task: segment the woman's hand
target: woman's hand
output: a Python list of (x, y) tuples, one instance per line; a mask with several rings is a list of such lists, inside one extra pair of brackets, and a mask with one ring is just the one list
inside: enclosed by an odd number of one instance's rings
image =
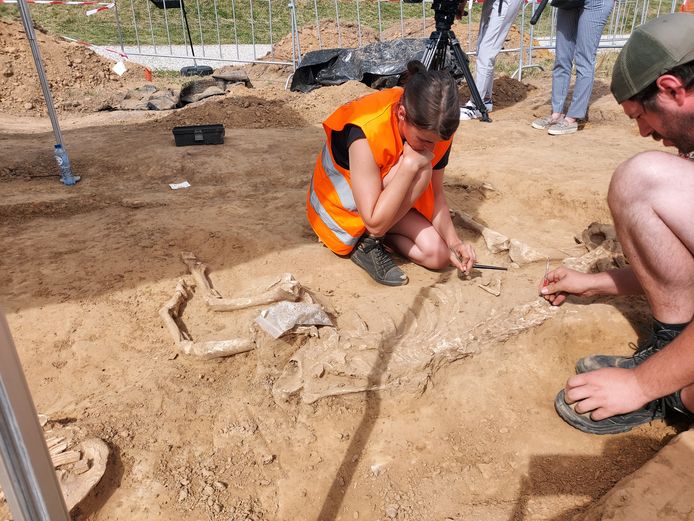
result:
[(416, 170), (420, 170), (426, 167), (431, 167), (431, 161), (433, 160), (434, 156), (433, 150), (424, 149), (419, 151), (412, 148), (409, 143), (405, 142), (403, 146), (402, 161), (406, 164), (411, 165), (412, 168)]
[(476, 253), (471, 245), (460, 242), (449, 247), (451, 252), (450, 259), (452, 264), (467, 275), (476, 261)]

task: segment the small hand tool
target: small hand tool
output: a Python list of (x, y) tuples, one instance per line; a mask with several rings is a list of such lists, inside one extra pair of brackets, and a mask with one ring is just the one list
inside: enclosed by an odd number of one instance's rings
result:
[[(472, 267), (474, 269), (481, 269), (498, 270), (507, 271), (509, 268), (499, 266), (480, 264), (475, 263)], [(464, 264), (462, 257), (455, 249), (449, 248), (450, 250), (456, 257), (461, 264)]]
[(480, 264), (473, 264), (473, 268), (478, 269), (500, 270), (506, 271), (509, 269), (506, 267), (499, 266)]
[(550, 260), (548, 256), (547, 258), (546, 265), (543, 282), (543, 287), (547, 286), (549, 283), (548, 276), (550, 264)]

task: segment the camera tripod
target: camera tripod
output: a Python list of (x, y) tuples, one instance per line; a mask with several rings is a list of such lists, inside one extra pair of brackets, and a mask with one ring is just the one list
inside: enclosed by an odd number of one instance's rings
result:
[(435, 12), (435, 31), (431, 34), (421, 62), (430, 70), (441, 70), (445, 68), (446, 60), (449, 50), (452, 51), (452, 58), (462, 72), (470, 91), (473, 102), (481, 114), (481, 121), (491, 122), (488, 112), (474, 81), (469, 65), (469, 58), (462, 49), (455, 35), (451, 29), (452, 24), (458, 9), (459, 0), (434, 0), (432, 7)]

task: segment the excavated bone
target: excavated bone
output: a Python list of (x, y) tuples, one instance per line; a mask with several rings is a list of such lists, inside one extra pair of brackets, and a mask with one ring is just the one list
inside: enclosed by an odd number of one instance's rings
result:
[(564, 259), (563, 264), (570, 268), (581, 272), (588, 273), (603, 271), (617, 267), (621, 268), (626, 265), (626, 261), (623, 255), (611, 252), (602, 245), (599, 246), (580, 257), (572, 257)]
[(547, 257), (524, 243), (513, 238), (510, 243), (509, 255), (512, 261), (522, 266), (522, 265), (547, 259)]
[(202, 289), (204, 301), (211, 310), (221, 312), (238, 310), (283, 301), (298, 301), (302, 298), (303, 289), (297, 280), (289, 273), (284, 273), (279, 280), (275, 281), (260, 294), (246, 297), (232, 298), (224, 298), (217, 290), (213, 289), (206, 275), (207, 265), (198, 260), (192, 252), (182, 252), (183, 261), (189, 269), (195, 280), (198, 287)]
[(303, 289), (299, 282), (289, 273), (284, 273), (279, 280), (274, 282), (262, 293), (254, 296), (226, 299), (210, 299), (205, 301), (211, 310), (220, 312), (238, 310), (250, 307), (265, 305), (272, 303), (287, 301), (295, 302), (301, 299), (302, 295)]
[(581, 241), (589, 250), (593, 250), (600, 246), (602, 246), (609, 251), (616, 253), (622, 253), (621, 246), (618, 241), (615, 229), (613, 225), (595, 222), (593, 222), (581, 233)]
[(481, 234), (489, 251), (493, 253), (498, 253), (508, 250), (510, 246), (509, 238), (500, 233), (493, 230), (477, 222), (469, 215), (463, 212), (451, 210), (452, 217), (457, 218), (467, 227)]
[(496, 278), (484, 284), (477, 284), (481, 289), (495, 296), (500, 296), (501, 292), (501, 279)]
[(80, 452), (72, 450), (74, 451), (67, 451), (56, 454), (51, 456), (52, 462), (55, 468), (72, 463), (75, 463), (80, 460), (81, 456)]
[(252, 339), (239, 338), (227, 340), (198, 342), (183, 341), (178, 345), (184, 354), (195, 356), (204, 360), (235, 355), (253, 350), (256, 345)]
[(241, 338), (217, 341), (193, 342), (188, 334), (179, 328), (175, 319), (180, 318), (180, 308), (190, 297), (192, 291), (185, 281), (181, 280), (177, 285), (173, 296), (160, 308), (159, 313), (174, 342), (183, 353), (201, 358), (205, 360), (215, 358), (229, 356), (249, 351), (255, 348), (253, 339)]
[(221, 299), (222, 295), (214, 289), (212, 288), (206, 275), (207, 266), (196, 258), (197, 257), (191, 252), (182, 252), (181, 255), (183, 261), (186, 265), (193, 276), (198, 288), (200, 288), (203, 294), (203, 298), (206, 302), (210, 299)]
[(460, 327), (460, 318), (466, 307), (458, 299), (460, 292), (456, 286), (437, 285), (420, 298), (431, 300), (431, 306), (419, 305), (419, 309), (430, 308), (447, 311), (402, 319), (408, 325), (396, 331), (381, 332), (371, 331), (340, 331), (327, 327), (321, 329), (319, 338), (309, 338), (292, 356), (273, 386), (273, 395), (277, 401), (285, 400), (294, 395), (300, 395), (303, 402), (311, 403), (328, 396), (390, 388), (395, 386), (421, 392), (433, 374), (441, 367), (479, 352), (486, 347), (492, 346), (539, 325), (559, 311), (542, 300), (514, 307), (502, 315), (491, 314), (489, 318), (470, 327)]
[(86, 497), (89, 492), (96, 486), (105, 473), (109, 452), (108, 446), (101, 439), (93, 438), (84, 441), (76, 447), (76, 451), (81, 455), (81, 460), (86, 461), (89, 467), (87, 471), (77, 474), (69, 471), (61, 474), (59, 480), (68, 510), (71, 510)]

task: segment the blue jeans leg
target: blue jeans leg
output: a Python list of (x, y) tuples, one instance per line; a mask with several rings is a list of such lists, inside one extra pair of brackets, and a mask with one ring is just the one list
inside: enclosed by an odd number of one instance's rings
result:
[(578, 18), (580, 9), (557, 9), (556, 42), (555, 60), (553, 70), (552, 93), (552, 109), (553, 113), (564, 113), (564, 107), (569, 88), (576, 45)]
[(578, 20), (575, 54), (576, 78), (572, 100), (568, 111), (567, 116), (577, 119), (584, 119), (586, 116), (594, 82), (596, 54), (602, 32), (614, 5), (612, 0), (587, 0), (585, 6), (581, 10)]

